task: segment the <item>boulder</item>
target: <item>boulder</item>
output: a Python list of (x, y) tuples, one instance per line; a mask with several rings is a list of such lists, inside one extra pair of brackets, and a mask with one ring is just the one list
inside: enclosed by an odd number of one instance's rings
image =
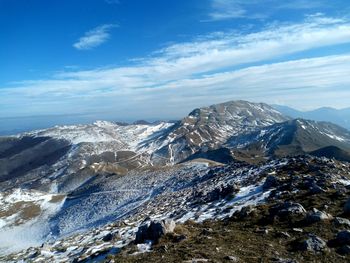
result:
[(263, 190), (267, 190), (271, 188), (276, 187), (278, 184), (278, 180), (275, 176), (271, 175), (268, 175), (263, 185)]
[(321, 252), (328, 248), (326, 242), (316, 235), (310, 234), (306, 239), (299, 243), (299, 250), (306, 251), (317, 252)]
[(210, 192), (200, 191), (197, 196), (201, 198), (203, 202), (210, 202), (223, 199), (227, 197), (231, 196), (238, 192), (239, 190), (236, 185), (230, 184), (226, 184), (228, 185), (223, 184), (218, 186)]
[(166, 220), (154, 221), (148, 220), (142, 223), (137, 232), (135, 241), (137, 245), (138, 244), (143, 243), (147, 241), (151, 241), (155, 243), (157, 243), (161, 237), (168, 233), (173, 233), (174, 230), (176, 225), (174, 221), (171, 219), (164, 219)]
[(340, 231), (337, 235), (335, 241), (337, 245), (350, 245), (350, 231), (346, 230), (342, 230), (344, 231)]
[(305, 220), (306, 220), (307, 223), (313, 223), (325, 220), (329, 220), (333, 219), (332, 215), (326, 213), (326, 212), (321, 211), (317, 210), (319, 209), (313, 208), (312, 212), (308, 213), (308, 214)]
[(270, 209), (270, 213), (272, 216), (276, 215), (282, 218), (289, 217), (299, 216), (303, 216), (306, 215), (306, 211), (302, 205), (298, 203), (286, 202), (285, 203), (279, 204), (275, 206)]

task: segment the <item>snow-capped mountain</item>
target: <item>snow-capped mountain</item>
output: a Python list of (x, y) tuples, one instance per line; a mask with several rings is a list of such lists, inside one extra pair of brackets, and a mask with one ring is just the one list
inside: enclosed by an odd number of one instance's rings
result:
[[(128, 170), (151, 165), (171, 165), (182, 161), (198, 152), (219, 149), (231, 136), (252, 132), (269, 125), (287, 120), (288, 119), (266, 104), (259, 104), (242, 101), (235, 101), (194, 110), (184, 119), (176, 123), (161, 122), (157, 124), (135, 124), (129, 125), (100, 121), (87, 125), (59, 126), (48, 129), (35, 131), (1, 139), (0, 148), (0, 186), (5, 189), (18, 186), (56, 193), (69, 192), (90, 179), (98, 172), (102, 172), (106, 169), (110, 172), (120, 173)], [(112, 168), (108, 163), (113, 164)]]
[(318, 122), (300, 119), (297, 119), (272, 125), (249, 134), (245, 134), (232, 137), (229, 143), (229, 147), (236, 148), (248, 152), (253, 150), (255, 154), (258, 153), (264, 156), (273, 156), (277, 157), (301, 155), (306, 153), (310, 153), (326, 147), (333, 146), (346, 151), (350, 151), (350, 132), (347, 130), (331, 123), (323, 122)]
[(180, 122), (163, 138), (165, 145), (155, 152), (159, 156), (169, 158), (172, 163), (177, 163), (198, 152), (218, 149), (224, 145), (231, 136), (249, 133), (270, 125), (288, 120), (289, 119), (268, 105), (261, 103), (252, 103), (244, 101), (233, 101), (193, 110), (189, 115)]
[[(40, 244), (40, 242), (53, 240), (100, 227), (112, 222), (131, 219), (137, 226), (146, 216), (175, 218), (179, 223), (196, 216), (199, 222), (209, 217), (222, 218), (249, 204), (257, 204), (271, 193), (262, 189), (263, 178), (274, 169), (286, 164), (286, 160), (274, 160), (279, 157), (294, 156), (307, 153), (327, 157), (347, 156), (350, 148), (350, 135), (348, 131), (335, 125), (299, 119), (291, 120), (266, 104), (234, 101), (193, 110), (187, 117), (177, 122), (161, 122), (152, 124), (142, 121), (130, 125), (110, 122), (100, 121), (87, 125), (57, 126), (49, 129), (39, 130), (8, 137), (0, 137), (0, 237), (22, 234), (24, 242), (8, 241), (1, 249), (8, 249), (18, 243), (17, 249)], [(214, 206), (212, 202), (229, 193), (237, 196), (231, 201), (227, 200)], [(128, 238), (134, 234), (135, 228), (128, 228)], [(250, 165), (259, 162), (259, 166)], [(30, 242), (24, 236), (31, 237)]]

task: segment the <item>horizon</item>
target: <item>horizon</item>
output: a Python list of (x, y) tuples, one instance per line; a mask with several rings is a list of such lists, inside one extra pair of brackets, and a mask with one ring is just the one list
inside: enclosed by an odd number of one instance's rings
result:
[[(178, 121), (186, 117), (190, 112), (196, 108), (200, 108), (213, 106), (214, 104), (204, 105), (193, 108), (183, 115), (176, 118), (148, 118), (126, 119), (118, 119), (110, 115), (105, 118), (98, 118), (90, 114), (72, 114), (50, 115), (26, 116), (0, 117), (0, 122), (7, 121), (6, 125), (2, 126), (5, 128), (0, 127), (0, 136), (8, 136), (36, 130), (51, 128), (56, 126), (71, 125), (85, 125), (92, 124), (98, 121), (119, 122), (128, 124), (132, 124), (138, 121), (146, 121), (152, 123), (160, 121), (170, 122), (173, 121)], [(350, 110), (350, 107), (338, 109), (331, 107), (322, 107), (309, 110), (300, 110), (284, 105), (271, 104), (271, 105), (264, 102), (253, 102), (245, 100), (231, 100), (218, 103), (219, 104), (240, 101), (255, 103), (261, 103), (266, 104), (279, 111), (280, 110), (275, 107), (284, 107), (302, 113), (308, 113), (324, 109), (329, 109), (333, 111), (339, 111)], [(21, 120), (22, 125), (19, 129), (17, 125), (17, 120)], [(289, 115), (280, 111), (284, 115)], [(12, 120), (16, 123), (11, 123)]]
[(153, 0), (146, 3), (134, 0), (53, 1), (49, 3), (43, 0), (21, 2), (5, 0), (0, 2), (0, 36), (3, 40), (0, 44), (1, 67), (0, 88), (1, 121), (13, 119), (13, 126), (20, 130), (27, 126), (20, 119), (48, 119), (46, 126), (54, 123), (61, 124), (63, 116), (70, 116), (65, 122), (76, 123), (97, 120), (140, 120), (178, 119), (188, 114), (192, 109), (231, 100), (245, 100), (285, 106), (304, 111), (327, 107), (338, 109), (349, 108), (350, 86), (350, 5), (343, 0), (329, 2), (324, 0), (310, 2), (303, 0), (281, 2), (276, 0), (255, 1), (227, 0), (211, 0), (167, 1)]

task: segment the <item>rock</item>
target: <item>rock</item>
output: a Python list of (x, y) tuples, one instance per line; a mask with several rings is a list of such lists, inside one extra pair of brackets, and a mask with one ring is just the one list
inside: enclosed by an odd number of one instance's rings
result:
[(313, 194), (318, 194), (326, 191), (320, 187), (320, 186), (316, 184), (312, 184), (309, 189), (310, 193)]
[(307, 251), (318, 252), (324, 251), (327, 247), (326, 242), (317, 236), (312, 234), (310, 234), (307, 239), (306, 239), (300, 243), (299, 244), (299, 249), (303, 251)]
[(182, 241), (187, 239), (187, 236), (185, 235), (176, 235), (174, 238), (174, 242), (177, 242), (178, 243)]
[(340, 217), (336, 217), (334, 220), (334, 224), (337, 226), (345, 226), (350, 227), (350, 220), (349, 220), (345, 218)]
[(289, 233), (287, 232), (282, 232), (278, 233), (278, 236), (285, 238), (290, 238), (291, 237)]
[(276, 215), (282, 218), (289, 217), (300, 216), (304, 216), (306, 213), (306, 211), (302, 205), (298, 203), (286, 202), (285, 203), (276, 205), (271, 209), (270, 210), (270, 214), (272, 215)]
[(234, 256), (227, 256), (223, 259), (233, 262), (238, 262), (238, 258)]
[(338, 249), (337, 248), (337, 253), (341, 254), (342, 255), (349, 255), (350, 253), (350, 246), (348, 245), (343, 245), (343, 246)]
[[(204, 199), (205, 202), (210, 202), (218, 200), (223, 199), (234, 194), (238, 192), (238, 188), (234, 185), (230, 184), (226, 185), (220, 185), (215, 188), (215, 189), (208, 193), (202, 199)], [(205, 195), (205, 194), (202, 193), (202, 195)]]
[(313, 223), (325, 220), (329, 220), (333, 219), (332, 215), (326, 213), (315, 208), (313, 208), (312, 212), (308, 213), (308, 214), (305, 220), (308, 223)]
[(164, 219), (166, 220), (156, 221), (147, 221), (143, 223), (142, 224), (139, 228), (136, 234), (136, 238), (135, 240), (136, 244), (144, 243), (145, 241), (149, 240), (153, 242), (158, 242), (159, 238), (163, 236), (168, 233), (173, 233), (174, 230), (176, 225), (174, 221), (170, 219)]
[(346, 202), (343, 209), (344, 213), (344, 214), (349, 215), (350, 215), (350, 197)]
[(292, 229), (294, 232), (303, 233), (303, 229), (299, 228), (294, 228)]
[(344, 231), (340, 231), (337, 235), (335, 241), (337, 245), (350, 245), (350, 231), (346, 230), (342, 230)]
[(255, 229), (255, 233), (257, 233), (267, 235), (269, 233), (269, 229), (264, 227), (262, 228), (257, 228)]
[(271, 188), (276, 187), (278, 184), (278, 180), (275, 176), (271, 175), (268, 175), (263, 185), (263, 190), (267, 190)]
[(30, 251), (27, 257), (30, 259), (36, 258), (37, 257), (41, 254), (40, 249), (35, 249), (32, 251)]
[(109, 233), (105, 235), (102, 239), (104, 242), (108, 242), (112, 240), (114, 237), (115, 236), (111, 233)]
[(249, 206), (246, 206), (242, 208), (238, 211), (234, 212), (235, 213), (231, 216), (234, 218), (241, 220), (246, 218), (254, 213), (256, 209), (252, 206), (248, 205)]

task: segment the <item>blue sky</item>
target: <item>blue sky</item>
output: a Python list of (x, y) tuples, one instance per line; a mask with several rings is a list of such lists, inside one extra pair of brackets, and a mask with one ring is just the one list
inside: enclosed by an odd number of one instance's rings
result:
[(346, 0), (327, 1), (323, 0), (296, 0), (292, 1), (268, 0), (60, 0), (0, 0), (0, 118), (40, 116), (76, 116), (75, 120), (106, 119), (125, 120), (166, 118), (176, 119), (185, 115), (195, 107), (236, 99), (287, 105), (301, 109), (309, 109), (325, 106), (340, 108), (350, 106), (350, 3)]

